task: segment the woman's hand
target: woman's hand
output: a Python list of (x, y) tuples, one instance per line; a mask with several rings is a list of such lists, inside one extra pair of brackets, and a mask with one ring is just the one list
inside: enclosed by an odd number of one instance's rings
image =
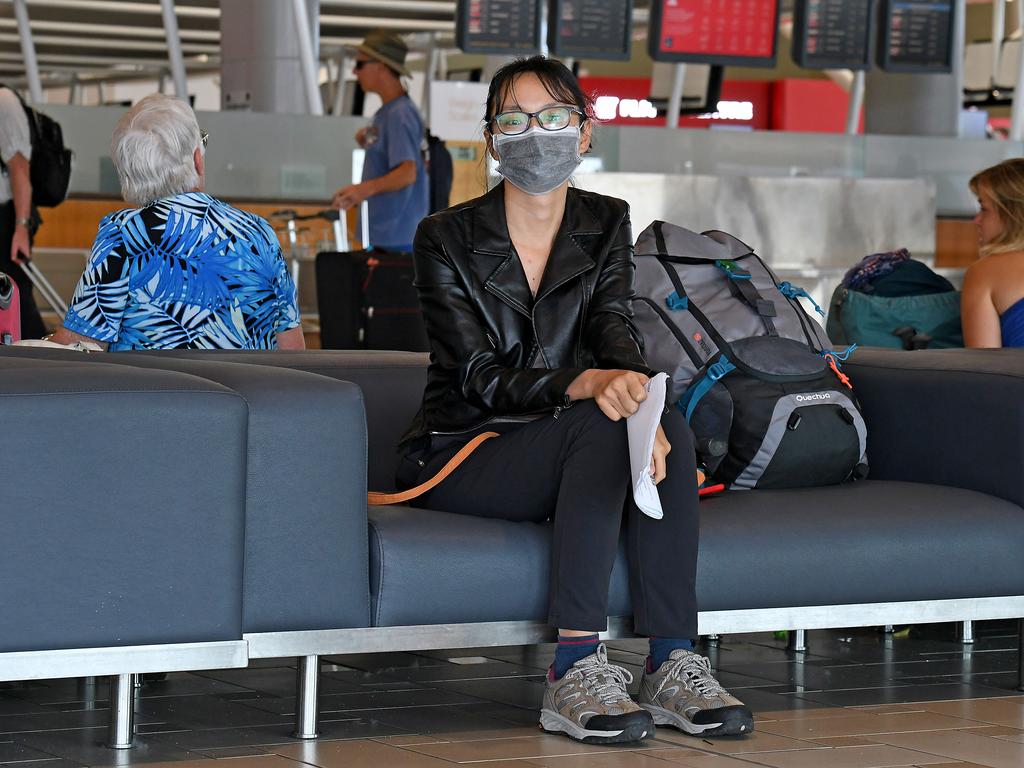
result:
[(647, 396), (646, 385), (649, 379), (646, 375), (634, 371), (620, 370), (588, 369), (574, 380), (566, 392), (571, 400), (594, 399), (601, 411), (612, 421), (617, 421), (621, 418), (626, 418), (635, 413)]
[(667, 469), (666, 458), (671, 449), (671, 447), (660, 423), (657, 428), (652, 456), (652, 476), (653, 480), (656, 485), (662, 481), (667, 475)]

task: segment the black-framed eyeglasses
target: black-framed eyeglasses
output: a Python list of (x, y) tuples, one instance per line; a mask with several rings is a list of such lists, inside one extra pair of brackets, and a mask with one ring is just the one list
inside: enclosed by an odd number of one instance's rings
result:
[(205, 151), (207, 148), (209, 140), (209, 136), (208, 132), (204, 130), (200, 130), (200, 142), (203, 150)]
[(354, 71), (359, 71), (365, 64), (373, 63), (374, 59), (365, 59), (361, 60), (356, 60), (354, 66)]
[(500, 113), (492, 119), (499, 132), (508, 135), (514, 135), (521, 134), (528, 130), (531, 120), (535, 119), (537, 124), (543, 129), (549, 131), (558, 131), (570, 126), (572, 114), (576, 114), (585, 119), (584, 113), (576, 109), (565, 106), (554, 106), (545, 108), (536, 112), (508, 111)]

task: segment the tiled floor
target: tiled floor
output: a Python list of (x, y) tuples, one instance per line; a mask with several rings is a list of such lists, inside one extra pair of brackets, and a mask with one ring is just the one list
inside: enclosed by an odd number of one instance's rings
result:
[[(881, 768), (890, 766), (1024, 768), (1024, 696), (1014, 692), (1016, 637), (1012, 623), (990, 623), (977, 626), (978, 642), (966, 652), (950, 625), (916, 628), (903, 638), (870, 630), (810, 632), (808, 653), (795, 655), (771, 635), (730, 636), (707, 648), (721, 680), (755, 710), (758, 731), (750, 736), (716, 740), (693, 738), (662, 727), (653, 739), (624, 747), (593, 747), (538, 732), (536, 724), (543, 672), (551, 658), (552, 646), (338, 657), (321, 675), (321, 739), (305, 744), (288, 737), (293, 714), (295, 670), (285, 661), (260, 663), (255, 669), (173, 675), (140, 688), (137, 703), (138, 747), (121, 753), (101, 747), (107, 718), (106, 683), (72, 680), (0, 684), (0, 764), (28, 768), (73, 768), (84, 765), (170, 764), (177, 768), (439, 768), (478, 763), (490, 768), (724, 768)], [(645, 641), (614, 642), (610, 655), (638, 675), (646, 648)]]

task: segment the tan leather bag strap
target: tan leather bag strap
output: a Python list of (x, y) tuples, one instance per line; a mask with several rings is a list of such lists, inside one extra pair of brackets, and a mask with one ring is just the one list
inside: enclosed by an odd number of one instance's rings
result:
[(485, 441), (499, 435), (499, 433), (491, 431), (482, 433), (476, 436), (465, 445), (442, 467), (440, 471), (424, 483), (404, 491), (395, 493), (367, 492), (367, 503), (372, 506), (398, 504), (411, 500), (427, 492), (443, 481)]

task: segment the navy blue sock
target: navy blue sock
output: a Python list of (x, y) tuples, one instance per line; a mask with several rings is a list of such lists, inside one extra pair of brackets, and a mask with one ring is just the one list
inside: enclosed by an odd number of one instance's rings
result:
[(677, 649), (693, 650), (693, 642), (689, 639), (658, 637), (649, 637), (650, 655), (647, 662), (649, 673), (657, 670), (664, 662), (668, 660), (671, 652)]
[(597, 633), (589, 635), (575, 636), (564, 636), (559, 634), (558, 643), (552, 668), (553, 679), (560, 679), (572, 667), (575, 662), (595, 653), (599, 642), (599, 637)]

